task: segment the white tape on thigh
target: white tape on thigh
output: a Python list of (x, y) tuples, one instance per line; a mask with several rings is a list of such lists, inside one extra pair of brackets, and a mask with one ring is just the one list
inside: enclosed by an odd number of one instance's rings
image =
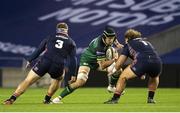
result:
[(87, 81), (88, 77), (88, 75), (82, 72), (81, 72), (79, 73), (78, 74), (77, 79), (81, 79), (85, 81)]

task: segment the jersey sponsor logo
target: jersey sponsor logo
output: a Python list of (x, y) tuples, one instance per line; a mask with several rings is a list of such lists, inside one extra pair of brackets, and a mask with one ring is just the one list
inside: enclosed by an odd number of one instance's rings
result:
[(87, 63), (83, 63), (83, 65), (90, 65)]
[(104, 55), (106, 53), (104, 52), (97, 51), (96, 54), (99, 55)]

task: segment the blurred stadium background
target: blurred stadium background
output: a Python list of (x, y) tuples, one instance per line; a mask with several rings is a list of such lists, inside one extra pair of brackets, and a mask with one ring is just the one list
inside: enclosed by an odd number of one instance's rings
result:
[[(70, 30), (70, 35), (75, 41), (77, 45), (77, 52), (78, 58), (83, 50), (93, 38), (101, 34), (103, 30), (104, 26), (108, 25), (114, 27), (118, 34), (119, 41), (123, 43), (123, 35), (125, 30), (129, 28), (134, 28), (140, 30), (147, 39), (155, 46), (163, 61), (163, 71), (160, 80), (160, 87), (173, 87), (180, 88), (180, 0), (33, 0), (29, 1), (25, 0), (1, 0), (0, 9), (0, 87), (16, 87), (21, 80), (26, 76), (27, 72), (24, 68), (25, 61), (24, 58), (32, 53), (42, 39), (56, 32), (55, 27), (58, 22), (68, 22)], [(104, 72), (92, 71), (89, 76), (90, 76), (88, 82), (84, 87), (102, 87), (107, 86), (107, 78)], [(137, 79), (129, 81), (128, 86), (130, 87), (146, 87), (146, 81), (141, 81)], [(42, 82), (46, 82), (47, 78)]]

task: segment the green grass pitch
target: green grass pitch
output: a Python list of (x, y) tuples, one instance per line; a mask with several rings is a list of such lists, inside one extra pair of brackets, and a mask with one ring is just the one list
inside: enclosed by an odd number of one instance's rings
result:
[[(13, 89), (0, 88), (0, 102), (1, 100), (0, 108), (0, 112), (25, 112), (23, 111), (30, 112), (40, 112), (38, 111), (45, 112), (123, 112), (127, 111), (132, 112), (145, 112), (143, 111), (150, 112), (180, 112), (180, 89), (174, 88), (159, 88), (155, 96), (156, 104), (148, 104), (146, 103), (147, 93), (147, 89), (145, 88), (127, 88), (126, 91), (125, 95), (122, 96), (119, 102), (119, 104), (113, 105), (109, 105), (103, 104), (103, 102), (110, 98), (113, 94), (109, 94), (106, 90), (106, 88), (81, 88), (75, 91), (75, 92), (63, 99), (64, 104), (56, 104), (46, 105), (42, 104), (43, 99), (47, 89), (43, 88), (31, 88), (29, 89), (19, 98), (17, 100), (13, 105), (3, 105), (2, 102), (10, 96), (10, 94), (15, 90)], [(58, 95), (61, 90), (58, 90), (54, 97)]]

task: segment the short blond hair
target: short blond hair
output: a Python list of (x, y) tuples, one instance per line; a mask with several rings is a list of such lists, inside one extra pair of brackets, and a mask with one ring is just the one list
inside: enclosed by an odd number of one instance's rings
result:
[(68, 25), (66, 23), (62, 22), (57, 24), (56, 28), (64, 29), (68, 30)]
[(68, 32), (68, 25), (66, 23), (62, 22), (60, 23), (58, 23), (56, 27), (56, 32), (59, 33), (63, 33), (67, 34)]
[(130, 39), (137, 38), (141, 37), (141, 32), (138, 31), (134, 29), (128, 29), (125, 33), (124, 37), (125, 35), (125, 39), (129, 39), (128, 40)]

